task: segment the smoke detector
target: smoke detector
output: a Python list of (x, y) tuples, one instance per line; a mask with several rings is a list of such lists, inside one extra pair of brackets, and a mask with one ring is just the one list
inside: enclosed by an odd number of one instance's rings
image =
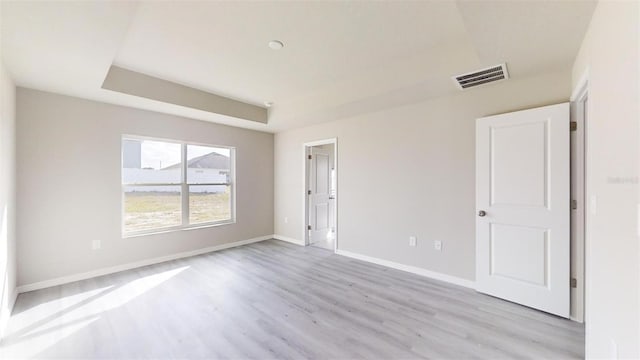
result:
[(271, 49), (275, 50), (279, 50), (283, 48), (284, 46), (283, 42), (282, 42), (278, 40), (272, 40), (268, 42), (268, 45)]
[(454, 76), (452, 78), (459, 89), (463, 90), (484, 84), (508, 79), (509, 77), (506, 65), (506, 63), (501, 63), (503, 64), (496, 65), (468, 73)]

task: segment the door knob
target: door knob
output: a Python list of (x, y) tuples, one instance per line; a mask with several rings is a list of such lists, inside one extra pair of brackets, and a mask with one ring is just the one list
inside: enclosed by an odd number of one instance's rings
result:
[(480, 210), (478, 213), (478, 216), (483, 217), (487, 214), (486, 213), (484, 210)]

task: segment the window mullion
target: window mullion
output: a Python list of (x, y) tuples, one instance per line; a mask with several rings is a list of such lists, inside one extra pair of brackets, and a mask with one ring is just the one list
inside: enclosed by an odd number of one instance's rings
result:
[(187, 146), (184, 142), (181, 147), (182, 165), (182, 181), (181, 185), (182, 213), (182, 222), (183, 226), (189, 224), (189, 188), (187, 182), (187, 171), (188, 167), (187, 158)]

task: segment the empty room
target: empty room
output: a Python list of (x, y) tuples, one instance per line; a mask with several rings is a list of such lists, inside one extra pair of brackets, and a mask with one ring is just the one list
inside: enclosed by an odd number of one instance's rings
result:
[(0, 359), (640, 359), (640, 1), (579, 0), (321, 1), (0, 1)]

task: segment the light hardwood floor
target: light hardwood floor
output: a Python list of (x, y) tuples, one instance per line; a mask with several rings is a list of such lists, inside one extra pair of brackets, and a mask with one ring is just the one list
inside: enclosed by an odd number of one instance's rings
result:
[(8, 336), (1, 346), (1, 358), (31, 357), (42, 358), (250, 358), (258, 359), (357, 358), (381, 359), (402, 358), (490, 359), (507, 358), (561, 359), (583, 357), (584, 329), (582, 325), (442, 282), (336, 255), (329, 251), (313, 247), (302, 247), (274, 240), (263, 242), (27, 293), (20, 295), (9, 323)]

